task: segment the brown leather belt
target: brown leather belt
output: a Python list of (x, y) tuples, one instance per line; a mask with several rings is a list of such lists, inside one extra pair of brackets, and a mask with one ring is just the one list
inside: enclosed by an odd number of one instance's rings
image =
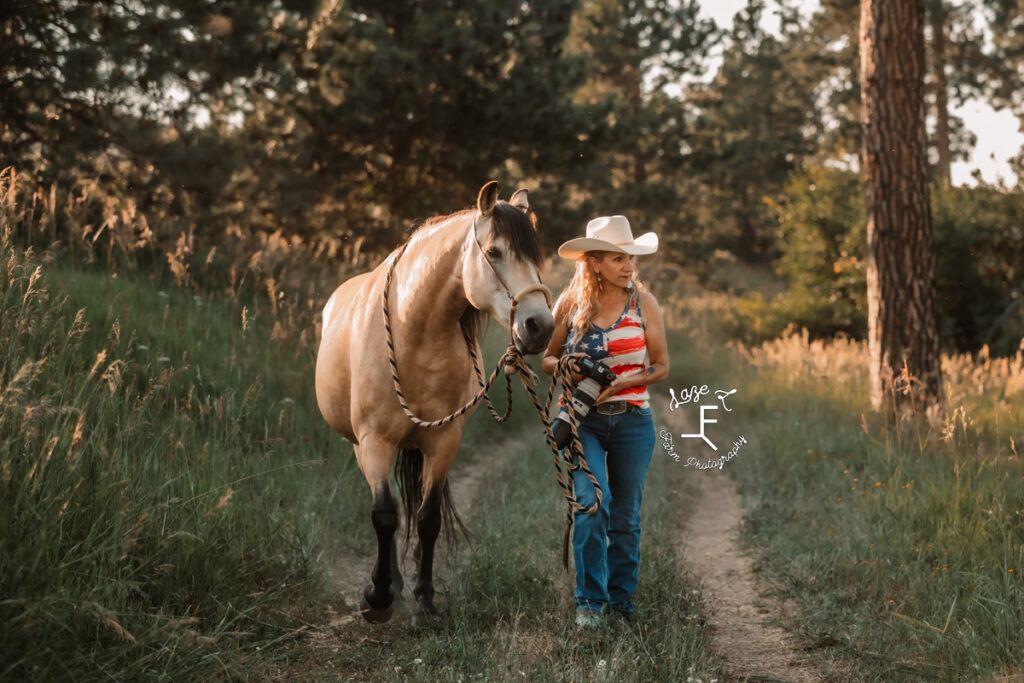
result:
[(603, 415), (619, 415), (624, 413), (633, 408), (633, 405), (625, 401), (611, 401), (602, 403), (595, 406), (596, 411)]

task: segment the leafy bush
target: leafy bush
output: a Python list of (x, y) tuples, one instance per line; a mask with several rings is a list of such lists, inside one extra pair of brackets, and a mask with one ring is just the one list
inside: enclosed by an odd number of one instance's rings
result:
[(941, 334), (947, 346), (961, 351), (978, 349), (987, 343), (993, 355), (1005, 356), (1015, 353), (1024, 335), (1024, 192), (1011, 193), (992, 187), (954, 188), (933, 192), (933, 216), (938, 256), (936, 266)]
[[(867, 329), (865, 212), (863, 187), (858, 176), (842, 170), (813, 167), (793, 177), (785, 190), (786, 199), (777, 207), (782, 255), (776, 263), (776, 270), (788, 284), (788, 292), (768, 300), (756, 295), (740, 299), (723, 325), (733, 336), (748, 340), (762, 340), (780, 335), (788, 327), (806, 328), (813, 338), (831, 337), (840, 332), (855, 338), (864, 338)], [(933, 188), (932, 195), (938, 313), (941, 338), (946, 349), (975, 350), (987, 344), (994, 355), (1012, 355), (1024, 334), (1024, 302), (1020, 264), (1024, 261), (1024, 194), (990, 187)]]
[(813, 337), (830, 337), (839, 332), (862, 337), (866, 331), (865, 226), (863, 192), (859, 179), (853, 174), (835, 169), (812, 167), (804, 173), (793, 176), (785, 189), (785, 201), (775, 206), (779, 219), (780, 241), (783, 253), (776, 263), (776, 271), (788, 284), (788, 292), (767, 300), (757, 294), (740, 300), (723, 327), (733, 335), (749, 340), (761, 340), (778, 336), (789, 326), (808, 329)]

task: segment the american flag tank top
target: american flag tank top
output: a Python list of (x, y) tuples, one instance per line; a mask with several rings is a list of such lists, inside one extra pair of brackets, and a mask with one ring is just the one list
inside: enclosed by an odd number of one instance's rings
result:
[[(582, 335), (569, 335), (565, 349), (567, 353), (579, 352), (586, 353), (590, 358), (601, 361), (618, 375), (622, 376), (644, 371), (647, 352), (646, 348), (645, 329), (639, 303), (639, 294), (634, 290), (630, 295), (625, 308), (617, 321), (607, 328), (602, 328), (592, 323), (589, 329)], [(622, 400), (643, 408), (649, 407), (649, 395), (646, 384), (618, 391), (610, 400)]]

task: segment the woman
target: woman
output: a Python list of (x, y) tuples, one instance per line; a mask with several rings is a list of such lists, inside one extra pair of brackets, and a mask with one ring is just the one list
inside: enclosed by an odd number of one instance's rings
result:
[[(634, 240), (628, 221), (624, 216), (599, 217), (587, 224), (586, 237), (569, 240), (558, 249), (559, 256), (576, 260), (576, 275), (554, 305), (556, 329), (542, 362), (544, 373), (555, 375), (562, 354), (599, 360), (614, 371), (618, 377), (599, 394), (594, 406), (578, 425), (579, 439), (587, 462), (602, 491), (602, 504), (594, 514), (575, 514), (573, 540), (576, 575), (576, 624), (583, 628), (597, 626), (604, 611), (629, 619), (634, 609), (632, 599), (637, 583), (639, 565), (640, 509), (644, 481), (655, 443), (655, 432), (649, 406), (647, 386), (668, 378), (669, 362), (662, 316), (655, 297), (635, 280), (634, 256), (655, 253), (659, 238), (650, 232)], [(573, 472), (576, 496), (580, 504), (589, 508), (597, 498), (593, 486), (581, 470)]]

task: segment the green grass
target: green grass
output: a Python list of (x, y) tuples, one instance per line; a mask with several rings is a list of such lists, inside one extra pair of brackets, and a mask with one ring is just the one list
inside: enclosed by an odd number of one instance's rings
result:
[[(497, 425), (482, 406), (468, 423), (456, 465), (470, 461), (491, 469), (467, 522), (471, 543), (460, 543), (454, 557), (443, 552), (434, 569), (441, 617), (417, 626), (399, 615), (386, 625), (371, 625), (357, 619), (336, 627), (327, 627), (328, 614), (313, 619), (315, 636), (291, 643), (267, 662), (262, 678), (295, 680), (587, 680), (713, 680), (720, 663), (711, 652), (709, 627), (700, 612), (697, 582), (679, 568), (680, 493), (668, 471), (679, 464), (655, 456), (649, 475), (643, 511), (644, 531), (637, 621), (625, 630), (609, 624), (593, 633), (580, 634), (573, 624), (574, 574), (563, 571), (561, 557), (565, 509), (537, 416), (528, 396), (514, 377), (514, 408), (509, 424)], [(506, 345), (505, 333), (494, 324), (483, 345), (488, 373)], [(491, 391), (500, 414), (504, 407), (503, 379)], [(329, 605), (334, 612), (351, 613), (357, 606), (334, 600)], [(352, 526), (350, 522), (329, 530), (342, 535)], [(406, 600), (411, 600), (412, 576), (406, 576)], [(361, 544), (363, 554), (373, 553), (372, 542)], [(543, 376), (538, 388), (545, 392), (549, 380)]]
[[(548, 450), (543, 446), (533, 415), (526, 415), (525, 436), (530, 445), (514, 452), (507, 462), (494, 462), (495, 475), (486, 481), (469, 524), (472, 534), (472, 550), (463, 545), (455, 559), (439, 563), (436, 573), (442, 617), (419, 626), (397, 619), (383, 626), (356, 621), (337, 628), (316, 648), (299, 642), (268, 676), (307, 680), (334, 680), (353, 677), (363, 680), (686, 680), (688, 676), (711, 680), (718, 664), (709, 652), (709, 632), (700, 614), (694, 581), (680, 572), (676, 554), (678, 513), (677, 497), (665, 470), (677, 465), (663, 457), (653, 463), (644, 504), (644, 532), (637, 622), (627, 629), (609, 625), (583, 635), (574, 628), (573, 575), (561, 569), (561, 549), (565, 507), (557, 488)], [(487, 426), (488, 415), (475, 416), (491, 434), (491, 444), (517, 429)], [(474, 457), (493, 457), (495, 450)]]
[(291, 632), (321, 585), (312, 563), (326, 522), (357, 515), (354, 492), (361, 485), (353, 461), (319, 418), (312, 395), (312, 345), (274, 330), (275, 315), (254, 305), (243, 328), (240, 304), (213, 302), (133, 276), (112, 278), (18, 252), (5, 238), (0, 253), (0, 393), (0, 559), (0, 648), (4, 653), (0, 679), (245, 677), (252, 667), (249, 654)]
[(784, 617), (785, 624), (808, 642), (828, 648), (824, 656), (841, 659), (864, 680), (958, 680), (1020, 672), (1024, 666), (1024, 606), (1019, 578), (1024, 569), (1024, 467), (1009, 443), (1012, 436), (1019, 445), (1024, 437), (1024, 394), (1004, 395), (1000, 381), (985, 381), (980, 361), (968, 382), (953, 379), (948, 388), (953, 409), (964, 406), (944, 427), (931, 428), (922, 421), (887, 426), (869, 412), (864, 374), (832, 364), (830, 370), (811, 371), (804, 362), (822, 354), (842, 355), (831, 347), (803, 347), (786, 360), (754, 366), (741, 354), (710, 350), (702, 381), (738, 387), (734, 408), (751, 448), (726, 467), (739, 479), (748, 511), (747, 537), (765, 568), (802, 609)]
[[(210, 300), (135, 274), (96, 272), (47, 254), (25, 253), (4, 240), (0, 257), (0, 489), (0, 558), (0, 649), (5, 653), (0, 680), (94, 679), (317, 678), (435, 679), (672, 678), (711, 675), (715, 668), (693, 586), (679, 571), (675, 554), (676, 492), (654, 469), (645, 506), (645, 553), (638, 601), (644, 617), (632, 630), (605, 629), (582, 638), (573, 629), (572, 578), (560, 568), (564, 508), (533, 406), (516, 379), (511, 423), (496, 427), (482, 406), (467, 427), (460, 460), (493, 458), (496, 441), (525, 436), (537, 445), (487, 483), (471, 523), (473, 548), (463, 542), (454, 560), (440, 563), (436, 574), (447, 615), (427, 626), (349, 624), (336, 640), (334, 652), (318, 647), (328, 611), (353, 610), (324, 580), (327, 539), (343, 538), (345, 548), (373, 552), (369, 493), (345, 441), (330, 432), (317, 412), (312, 381), (314, 343), (300, 312), (270, 307), (269, 303)], [(485, 364), (489, 373), (507, 343), (496, 324), (485, 340)], [(500, 412), (505, 404), (502, 378), (491, 393)]]
[[(313, 305), (201, 298), (137, 273), (112, 276), (43, 254), (29, 255), (4, 240), (0, 248), (0, 651), (4, 652), (0, 679), (174, 679), (229, 678), (487, 680), (709, 679), (719, 674), (691, 577), (681, 572), (676, 554), (679, 494), (669, 474), (681, 465), (656, 455), (648, 481), (638, 622), (630, 629), (603, 628), (582, 637), (572, 626), (572, 578), (559, 566), (564, 509), (533, 407), (517, 382), (511, 424), (496, 427), (482, 406), (467, 427), (459, 461), (493, 458), (500, 440), (520, 437), (531, 442), (487, 480), (470, 523), (473, 541), (435, 572), (446, 615), (423, 627), (407, 623), (326, 625), (327, 610), (353, 610), (323, 580), (326, 539), (344, 538), (345, 548), (373, 552), (368, 492), (346, 443), (325, 427), (313, 398)], [(748, 508), (748, 542), (799, 609), (779, 619), (859, 678), (882, 680), (963, 679), (1022, 671), (1024, 620), (1018, 575), (1024, 570), (1024, 470), (1010, 443), (1024, 444), (1024, 394), (1002, 391), (1011, 380), (986, 361), (958, 362), (946, 430), (915, 423), (884, 425), (868, 414), (865, 382), (850, 363), (810, 370), (815, 355), (836, 354), (835, 347), (744, 355), (715, 346), (712, 323), (700, 317), (670, 337), (674, 378), (654, 391), (700, 384), (739, 389), (720, 437), (742, 433), (750, 445), (725, 467), (740, 480)], [(496, 324), (485, 341), (485, 363), (488, 373), (506, 344)], [(490, 394), (504, 407), (501, 378)]]

